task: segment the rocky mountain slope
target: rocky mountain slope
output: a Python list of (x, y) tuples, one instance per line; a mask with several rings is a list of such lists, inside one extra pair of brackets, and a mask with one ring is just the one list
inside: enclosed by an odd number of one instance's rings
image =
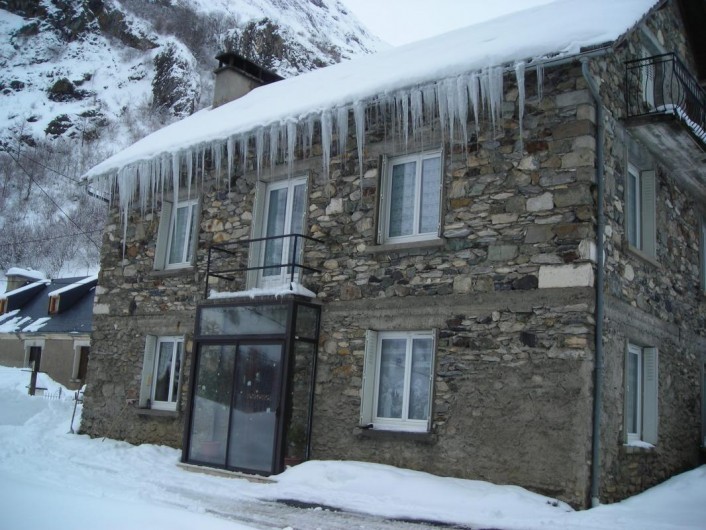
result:
[[(95, 267), (100, 237), (98, 222), (104, 207), (87, 197), (75, 184), (85, 169), (157, 128), (210, 104), (212, 93), (212, 71), (217, 64), (214, 57), (218, 51), (234, 50), (286, 77), (343, 60), (361, 53), (369, 53), (383, 47), (338, 0), (0, 0), (0, 203), (0, 271), (15, 266), (42, 268), (50, 274), (60, 273), (78, 259), (78, 269)], [(46, 259), (43, 255), (58, 246), (68, 246), (67, 258)], [(66, 225), (59, 233), (47, 234), (47, 228)], [(42, 249), (29, 241), (42, 241)], [(70, 239), (66, 233), (80, 234)]]

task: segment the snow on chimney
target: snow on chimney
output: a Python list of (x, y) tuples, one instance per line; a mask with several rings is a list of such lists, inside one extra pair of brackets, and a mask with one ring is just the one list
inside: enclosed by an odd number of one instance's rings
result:
[(233, 52), (223, 52), (216, 56), (220, 66), (214, 72), (215, 78), (213, 109), (243, 96), (252, 90), (260, 86), (284, 79), (272, 72)]

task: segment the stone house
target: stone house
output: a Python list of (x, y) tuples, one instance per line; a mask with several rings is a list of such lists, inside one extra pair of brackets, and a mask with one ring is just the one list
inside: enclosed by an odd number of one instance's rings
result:
[(93, 314), (93, 299), (98, 276), (46, 279), (42, 273), (18, 268), (12, 268), (6, 272), (7, 286), (5, 293), (0, 294), (0, 365), (30, 368), (47, 373), (52, 379), (70, 389), (79, 389), (85, 381), (90, 347)]
[(637, 0), (562, 1), (279, 82), (236, 55), (221, 54), (219, 71), (262, 85), (249, 92), (216, 87), (223, 103), (156, 132), (88, 172), (93, 185), (104, 182), (120, 196), (105, 232), (94, 316), (93, 347), (82, 427), (87, 434), (182, 447), (184, 463), (268, 476), (305, 459), (349, 459), (384, 463), (445, 475), (521, 485), (580, 506), (620, 500), (700, 463), (704, 431), (706, 165), (704, 5), (693, 2)]

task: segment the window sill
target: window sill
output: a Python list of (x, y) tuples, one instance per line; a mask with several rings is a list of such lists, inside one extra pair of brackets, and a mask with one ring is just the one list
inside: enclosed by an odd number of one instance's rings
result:
[(389, 243), (371, 246), (366, 248), (366, 252), (370, 254), (376, 254), (390, 252), (399, 252), (430, 249), (434, 249), (444, 247), (445, 243), (445, 240), (441, 238), (434, 238), (436, 239), (415, 241), (400, 243)]
[(175, 277), (183, 275), (192, 274), (195, 270), (195, 266), (185, 266), (187, 267), (175, 268), (173, 269), (155, 270), (150, 271), (149, 276), (152, 277)]
[(172, 418), (177, 418), (179, 414), (177, 410), (163, 410), (155, 409), (139, 408), (137, 410), (137, 414), (143, 416), (153, 417)]
[(657, 451), (657, 447), (651, 444), (645, 442), (639, 441), (634, 442), (630, 442), (626, 443), (621, 446), (621, 453), (626, 455), (637, 454), (649, 454)]
[(627, 242), (627, 248), (629, 253), (646, 262), (658, 268), (660, 265), (656, 258), (647, 254), (640, 249), (631, 245)]
[(397, 431), (380, 429), (366, 428), (361, 428), (358, 437), (382, 440), (405, 440), (429, 444), (434, 444), (437, 440), (435, 433), (427, 432)]

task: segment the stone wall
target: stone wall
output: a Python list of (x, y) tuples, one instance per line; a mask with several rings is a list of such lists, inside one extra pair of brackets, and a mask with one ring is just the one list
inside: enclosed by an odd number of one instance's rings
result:
[[(631, 137), (624, 125), (624, 61), (641, 57), (656, 43), (667, 51), (675, 51), (686, 65), (693, 66), (694, 60), (687, 47), (683, 25), (675, 2), (668, 2), (645, 20), (645, 28), (633, 32), (618, 46), (618, 53), (591, 64), (594, 76), (602, 81), (600, 89), (606, 109), (606, 197), (606, 313), (604, 339), (605, 354), (603, 395), (601, 502), (617, 501), (659, 483), (674, 474), (698, 465), (701, 405), (700, 360), (706, 346), (706, 301), (699, 280), (699, 223), (706, 210), (682, 184), (678, 176), (653, 160), (657, 175), (656, 217), (657, 237), (656, 257), (652, 258), (629, 246), (625, 226), (626, 206), (627, 144)], [(640, 345), (657, 347), (659, 352), (658, 443), (653, 449), (627, 446), (624, 425), (625, 354), (628, 341)], [(648, 153), (651, 146), (642, 145)]]

